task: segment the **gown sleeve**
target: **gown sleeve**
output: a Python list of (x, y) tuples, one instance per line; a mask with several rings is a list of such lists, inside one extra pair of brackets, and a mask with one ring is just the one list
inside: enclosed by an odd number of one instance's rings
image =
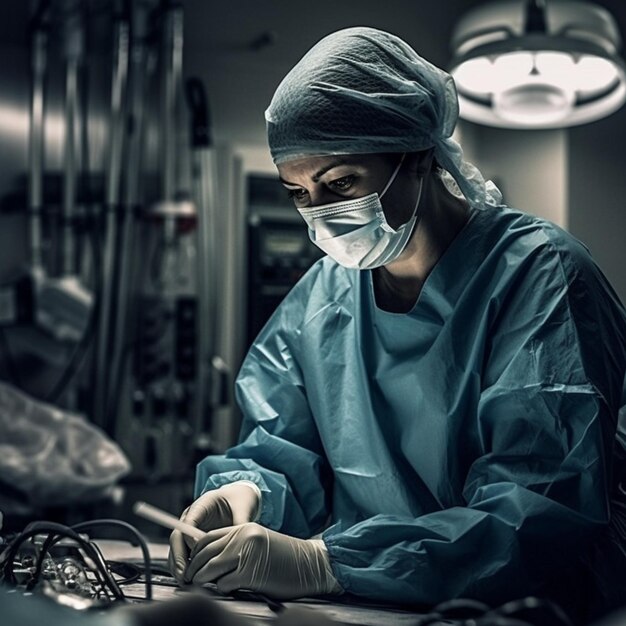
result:
[(491, 603), (542, 592), (577, 569), (586, 549), (608, 526), (612, 450), (619, 397), (624, 374), (626, 337), (623, 308), (598, 270), (582, 249), (574, 254), (545, 249), (527, 259), (517, 260), (519, 267), (493, 291), (487, 314), (490, 330), (485, 341), (476, 337), (476, 362), (467, 365), (476, 369), (481, 386), (478, 405), (464, 408), (473, 432), (464, 434), (477, 443), (478, 452), (471, 460), (459, 505), (413, 518), (381, 514), (346, 528), (337, 523), (323, 533), (335, 577), (347, 592), (373, 599), (410, 604), (432, 604), (456, 597), (472, 597)]
[(326, 522), (329, 514), (328, 494), (331, 476), (314, 420), (307, 399), (302, 373), (294, 356), (298, 331), (294, 326), (294, 320), (302, 320), (302, 302), (299, 296), (304, 290), (298, 285), (277, 310), (256, 340), (245, 359), (236, 382), (236, 398), (244, 416), (238, 444), (222, 455), (209, 456), (199, 463), (196, 472), (195, 495), (237, 480), (250, 480), (260, 488), (262, 496), (259, 524), (294, 536), (307, 538), (320, 531)]

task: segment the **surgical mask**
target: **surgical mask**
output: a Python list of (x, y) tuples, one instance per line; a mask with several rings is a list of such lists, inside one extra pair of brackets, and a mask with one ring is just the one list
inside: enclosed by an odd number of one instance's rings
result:
[(380, 200), (394, 181), (405, 157), (404, 153), (402, 157), (380, 195), (376, 192), (363, 197), (298, 210), (308, 225), (310, 238), (313, 243), (344, 267), (355, 269), (371, 269), (385, 265), (397, 259), (404, 250), (413, 232), (417, 218), (417, 210), (421, 198), (423, 179), (421, 179), (416, 203), (411, 218), (396, 230), (387, 223)]

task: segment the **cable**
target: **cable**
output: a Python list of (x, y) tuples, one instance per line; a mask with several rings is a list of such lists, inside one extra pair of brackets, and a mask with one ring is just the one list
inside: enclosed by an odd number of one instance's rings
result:
[(443, 622), (458, 626), (535, 626), (535, 623), (526, 618), (520, 618), (519, 613), (526, 611), (548, 610), (555, 619), (554, 623), (563, 626), (573, 626), (572, 622), (563, 609), (551, 600), (531, 596), (508, 602), (496, 608), (492, 608), (481, 602), (471, 599), (455, 599), (443, 602), (435, 606), (428, 612), (421, 616), (414, 622), (414, 626), (424, 626)]
[[(34, 573), (26, 588), (31, 589), (39, 582), (46, 557), (53, 546), (63, 538), (68, 538), (76, 542), (93, 562), (97, 569), (90, 569), (100, 584), (101, 591), (107, 595), (110, 590), (114, 600), (125, 601), (126, 597), (120, 588), (120, 584), (129, 584), (139, 578), (139, 569), (135, 566), (106, 561), (96, 543), (86, 540), (78, 533), (95, 527), (112, 526), (129, 531), (138, 542), (143, 554), (145, 582), (145, 600), (152, 600), (151, 561), (146, 541), (136, 528), (129, 524), (120, 520), (108, 519), (99, 519), (77, 524), (70, 527), (52, 522), (35, 522), (28, 525), (24, 531), (15, 537), (2, 555), (3, 561), (0, 565), (3, 574), (2, 578), (9, 583), (15, 585), (16, 581), (13, 569), (15, 558), (21, 546), (29, 539), (41, 534), (47, 534), (37, 559)], [(121, 581), (116, 581), (113, 574), (118, 572), (124, 567), (133, 569), (133, 573)]]
[(500, 616), (508, 616), (513, 615), (522, 611), (537, 610), (546, 609), (550, 612), (565, 626), (573, 626), (572, 622), (563, 609), (556, 603), (548, 599), (530, 596), (522, 599), (509, 602), (499, 607), (485, 616), (486, 618), (493, 614)]
[(111, 572), (121, 577), (116, 581), (119, 586), (131, 584), (138, 582), (142, 573), (142, 569), (136, 565), (132, 563), (117, 561), (107, 560), (107, 564)]
[(116, 526), (124, 529), (130, 531), (137, 540), (142, 552), (144, 563), (146, 600), (152, 600), (151, 559), (146, 541), (139, 531), (135, 527), (128, 523), (120, 520), (110, 519), (100, 519), (81, 523), (71, 526), (71, 528), (77, 532), (100, 526)]
[[(4, 580), (13, 585), (17, 584), (13, 570), (14, 560), (20, 548), (24, 542), (40, 534), (48, 534), (40, 551), (32, 578), (27, 585), (27, 589), (31, 590), (39, 582), (45, 558), (52, 545), (63, 538), (70, 538), (79, 545), (100, 569), (98, 554), (93, 546), (76, 532), (72, 528), (52, 522), (33, 522), (27, 526), (24, 531), (14, 538), (9, 547), (3, 554), (4, 560), (2, 567)], [(100, 583), (106, 594), (104, 583), (98, 574), (102, 575), (117, 600), (125, 600), (124, 595), (106, 568), (93, 572)]]
[(265, 603), (270, 610), (275, 613), (278, 614), (285, 610), (285, 605), (279, 601), (271, 598), (262, 593), (245, 590), (236, 590), (226, 595), (228, 595), (234, 599), (238, 599), (250, 601), (256, 601)]
[[(63, 526), (59, 525), (61, 530), (55, 530), (49, 534), (43, 545), (37, 561), (35, 572), (32, 579), (27, 586), (27, 590), (32, 590), (39, 581), (44, 561), (51, 548), (59, 541), (64, 538), (69, 538), (77, 542), (83, 549), (96, 565), (98, 569), (93, 572), (99, 580), (98, 571), (103, 577), (116, 600), (124, 601), (125, 597), (114, 578), (107, 569), (106, 563), (99, 549), (97, 546), (85, 540), (76, 532), (70, 527)], [(104, 585), (100, 580), (102, 589), (106, 593)]]

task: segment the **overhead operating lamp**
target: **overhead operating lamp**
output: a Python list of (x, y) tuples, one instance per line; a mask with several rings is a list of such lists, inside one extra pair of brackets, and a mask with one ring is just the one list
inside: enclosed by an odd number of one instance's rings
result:
[(484, 125), (508, 128), (559, 128), (584, 124), (607, 116), (621, 107), (626, 99), (626, 65), (620, 56), (621, 38), (615, 21), (608, 11), (590, 2), (570, 0), (502, 0), (482, 5), (466, 13), (457, 24), (452, 35), (453, 57), (450, 67), (459, 95), (460, 117)]

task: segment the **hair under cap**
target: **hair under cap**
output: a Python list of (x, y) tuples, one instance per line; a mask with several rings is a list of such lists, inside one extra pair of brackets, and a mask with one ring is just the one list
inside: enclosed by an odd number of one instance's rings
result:
[(275, 164), (309, 156), (399, 152), (414, 152), (433, 148), (436, 160), (452, 177), (467, 200), (474, 206), (501, 203), (501, 194), (491, 182), (486, 183), (477, 168), (463, 160), (462, 148), (451, 137), (458, 118), (458, 100), (453, 78), (421, 57), (405, 42), (396, 36), (373, 28), (357, 27), (338, 31), (324, 38), (306, 53), (279, 85), (265, 114), (269, 146)]

